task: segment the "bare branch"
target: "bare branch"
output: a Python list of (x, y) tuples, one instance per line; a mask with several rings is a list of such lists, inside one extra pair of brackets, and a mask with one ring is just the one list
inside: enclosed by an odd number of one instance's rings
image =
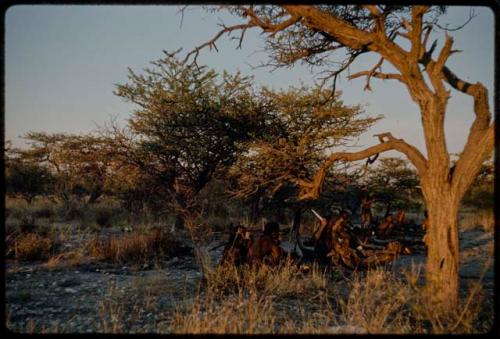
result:
[(375, 5), (363, 5), (362, 7), (366, 8), (371, 14), (373, 17), (377, 17), (382, 15), (382, 13), (380, 9)]
[(401, 20), (401, 24), (404, 28), (409, 34), (412, 34), (412, 28), (410, 23), (406, 18), (402, 18)]
[(374, 34), (358, 29), (350, 24), (339, 18), (319, 9), (314, 6), (298, 5), (284, 5), (285, 10), (292, 15), (299, 15), (303, 17), (304, 24), (309, 28), (324, 32), (342, 44), (354, 49), (362, 49), (374, 42)]
[[(453, 88), (461, 92), (472, 96), (474, 100), (474, 110), (476, 118), (471, 128), (471, 133), (475, 130), (484, 130), (488, 128), (490, 123), (491, 117), (488, 100), (488, 92), (485, 86), (479, 82), (472, 84), (461, 79), (446, 66), (443, 64), (441, 68), (440, 76)], [(451, 54), (451, 49), (452, 39), (448, 38), (441, 52), (437, 62), (435, 62), (430, 58), (428, 52), (425, 57), (419, 60), (420, 63), (427, 67), (435, 68), (438, 63), (446, 62), (447, 57)]]
[(237, 48), (237, 49), (241, 49), (242, 48), (242, 44), (245, 32), (246, 32), (247, 28), (243, 28), (241, 32), (240, 39), (239, 37), (239, 42)]
[(423, 24), (423, 15), (429, 10), (429, 6), (412, 6), (412, 16), (411, 31), (410, 35), (412, 44), (410, 54), (415, 61), (419, 59), (422, 51), (423, 47), (421, 40), (421, 36)]
[(409, 34), (399, 31), (396, 31), (395, 34), (396, 36), (400, 36), (406, 39), (411, 41), (411, 38)]
[(396, 79), (400, 81), (403, 81), (402, 77), (398, 74), (386, 74), (378, 72), (375, 70), (379, 69), (384, 61), (384, 60), (383, 56), (377, 63), (370, 71), (366, 71), (358, 72), (348, 77), (349, 80), (351, 80), (358, 77), (365, 76), (367, 77), (366, 82), (366, 86), (365, 84), (364, 90), (370, 90), (371, 92), (370, 81), (371, 77), (374, 76), (378, 78), (385, 79)]
[(476, 17), (477, 15), (474, 10), (474, 8), (471, 8), (468, 19), (462, 24), (457, 26), (453, 28), (448, 28), (449, 24), (446, 25), (446, 27), (441, 26), (438, 22), (434, 22), (433, 25), (434, 25), (440, 29), (446, 31), (450, 32), (451, 31), (457, 31), (463, 28), (468, 24), (470, 23), (472, 19)]
[(357, 51), (353, 52), (349, 58), (343, 62), (339, 68), (334, 71), (328, 72), (328, 75), (319, 79), (321, 80), (320, 84), (320, 88), (321, 88), (325, 85), (327, 81), (333, 78), (332, 89), (332, 95), (335, 93), (336, 89), (336, 82), (339, 75), (343, 72), (355, 61), (358, 56), (362, 54), (368, 52), (364, 50), (360, 50), (362, 51)]
[(269, 29), (272, 31), (271, 37), (273, 37), (276, 33), (289, 27), (295, 24), (301, 20), (303, 18), (300, 16), (291, 16), (289, 19)]
[(315, 55), (322, 53), (329, 52), (336, 50), (344, 47), (340, 45), (333, 45), (331, 46), (319, 48), (306, 48), (300, 51), (294, 52), (287, 57), (283, 62), (291, 64), (299, 60), (306, 58), (310, 56)]
[(185, 11), (188, 6), (189, 5), (185, 5), (181, 7), (177, 13), (178, 15), (180, 12), (181, 16), (180, 24), (179, 28), (182, 28), (184, 17)]
[(295, 182), (299, 187), (300, 191), (299, 200), (314, 200), (319, 197), (327, 171), (336, 161), (355, 161), (364, 159), (372, 156), (376, 154), (385, 152), (391, 150), (395, 150), (405, 154), (417, 169), (421, 176), (425, 175), (427, 168), (427, 159), (422, 155), (418, 149), (408, 144), (402, 139), (395, 139), (391, 133), (384, 133), (378, 136), (383, 141), (379, 144), (358, 152), (340, 152), (331, 154), (327, 160), (323, 164), (317, 172), (313, 180), (296, 179)]
[(458, 194), (459, 198), (463, 197), (467, 189), (472, 183), (485, 159), (493, 152), (495, 141), (495, 121), (488, 128), (480, 133), (471, 129), (468, 141), (456, 165), (451, 177), (452, 187)]
[(244, 15), (250, 17), (250, 23), (254, 24), (254, 26), (258, 26), (262, 28), (264, 32), (268, 32), (271, 33), (271, 37), (275, 35), (276, 33), (285, 29), (293, 25), (301, 20), (303, 18), (299, 15), (292, 14), (290, 18), (280, 23), (281, 24), (274, 25), (269, 22), (263, 20), (259, 18), (253, 10), (252, 5), (247, 8), (242, 8)]
[[(351, 80), (362, 76), (373, 77), (385, 80), (391, 79), (393, 80), (397, 80), (401, 82), (404, 82), (403, 78), (400, 74), (392, 73), (386, 73), (376, 72), (372, 70), (370, 71), (363, 71), (355, 73), (348, 77), (349, 80)], [(368, 79), (364, 89), (366, 90), (367, 89), (371, 90), (370, 86), (369, 88)]]
[(452, 49), (453, 40), (451, 36), (447, 34), (446, 35), (445, 42), (443, 48), (442, 48), (434, 67), (433, 71), (436, 73), (441, 73), (442, 70), (447, 60), (452, 53), (451, 47)]
[(431, 25), (427, 25), (427, 26), (423, 28), (423, 31), (425, 31), (423, 40), (422, 41), (422, 47), (423, 47), (422, 51), (425, 52), (425, 50), (427, 43), (429, 37), (431, 32), (432, 32), (432, 27)]
[[(201, 50), (204, 48), (208, 47), (211, 49), (213, 46), (217, 50), (215, 43), (224, 33), (229, 33), (236, 30), (248, 29), (248, 28), (257, 26), (255, 24), (247, 23), (246, 24), (242, 24), (230, 26), (223, 26), (223, 29), (218, 32), (213, 38), (206, 42), (196, 47), (187, 54), (183, 62), (187, 62), (192, 55), (193, 57), (193, 63), (196, 64), (197, 59)], [(241, 41), (240, 42), (239, 46), (241, 45)]]
[(361, 7), (363, 7), (367, 9), (371, 14), (375, 21), (375, 31), (377, 34), (385, 39), (385, 18), (383, 14), (379, 8), (375, 5), (365, 5)]
[(368, 173), (368, 166), (374, 163), (378, 158), (380, 154), (379, 152), (372, 157), (368, 157), (366, 161), (365, 165), (361, 171), (361, 172), (359, 175), (362, 177), (366, 177), (366, 176)]

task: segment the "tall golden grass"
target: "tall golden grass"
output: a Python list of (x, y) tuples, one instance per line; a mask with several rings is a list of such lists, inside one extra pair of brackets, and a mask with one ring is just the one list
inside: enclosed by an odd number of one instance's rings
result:
[(89, 255), (98, 259), (115, 263), (144, 264), (158, 262), (167, 255), (175, 250), (176, 243), (169, 233), (158, 230), (152, 230), (143, 233), (133, 232), (119, 237), (111, 235), (105, 239), (100, 239), (97, 235), (89, 245)]
[(353, 333), (386, 334), (433, 333), (476, 333), (489, 330), (492, 324), (492, 318), (481, 318), (481, 306), (484, 299), (480, 286), (476, 284), (469, 291), (463, 300), (461, 308), (453, 312), (445, 313), (436, 312), (428, 296), (429, 292), (417, 284), (418, 279), (413, 272), (405, 277), (399, 276), (393, 272), (380, 268), (365, 272), (356, 272), (348, 279), (336, 282), (331, 281), (330, 275), (315, 268), (307, 275), (302, 274), (293, 263), (289, 262), (274, 269), (263, 267), (257, 270), (239, 269), (224, 266), (213, 268), (205, 278), (205, 286), (189, 306), (176, 310), (168, 332), (179, 333), (283, 334), (296, 333), (304, 334)]

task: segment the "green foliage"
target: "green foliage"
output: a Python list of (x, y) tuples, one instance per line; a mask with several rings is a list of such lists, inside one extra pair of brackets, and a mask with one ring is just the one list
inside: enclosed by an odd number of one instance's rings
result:
[(357, 137), (381, 117), (373, 118), (364, 116), (363, 110), (358, 106), (346, 106), (339, 98), (339, 93), (333, 97), (329, 91), (317, 88), (301, 87), (279, 92), (264, 90), (263, 94), (273, 106), (268, 115), (265, 137), (247, 143), (248, 151), (241, 154), (230, 173), (239, 182), (239, 187), (235, 194), (239, 196), (250, 196), (261, 190), (272, 197), (284, 184), (296, 184), (298, 180), (311, 178), (319, 166), (326, 158), (328, 153), (334, 148), (347, 145), (353, 138)]
[(382, 203), (388, 211), (392, 208), (398, 209), (412, 207), (414, 208), (418, 206), (418, 201), (421, 197), (421, 193), (417, 186), (419, 185), (419, 179), (416, 172), (405, 159), (390, 157), (378, 159), (376, 167), (369, 168), (368, 172), (367, 185), (371, 193), (377, 202)]
[(124, 160), (127, 164), (138, 169), (138, 175), (152, 187), (159, 187), (153, 193), (164, 198), (174, 194), (179, 202), (198, 193), (216, 174), (222, 174), (228, 166), (232, 164), (244, 142), (261, 133), (263, 125), (263, 113), (267, 109), (266, 104), (256, 96), (252, 88), (252, 79), (239, 74), (231, 75), (225, 72), (220, 75), (204, 66), (195, 67), (182, 63), (173, 55), (165, 53), (165, 57), (151, 63), (154, 67), (144, 69), (143, 74), (137, 74), (129, 69), (129, 83), (117, 85), (115, 94), (138, 106), (129, 121), (128, 130), (121, 134), (129, 141), (123, 149)]
[(5, 177), (6, 193), (14, 196), (18, 196), (24, 199), (29, 203), (37, 196), (48, 195), (54, 181), (54, 178), (50, 172), (39, 164), (23, 157), (18, 154), (14, 158), (11, 154), (6, 154), (6, 169)]
[(71, 199), (88, 203), (93, 203), (104, 193), (106, 182), (109, 178), (107, 169), (112, 156), (112, 152), (102, 138), (91, 134), (81, 135), (58, 133), (51, 134), (43, 132), (29, 132), (23, 137), (29, 141), (31, 147), (27, 150), (22, 151), (22, 156), (42, 166), (54, 176), (54, 189), (52, 193), (60, 198), (64, 202), (69, 204)]

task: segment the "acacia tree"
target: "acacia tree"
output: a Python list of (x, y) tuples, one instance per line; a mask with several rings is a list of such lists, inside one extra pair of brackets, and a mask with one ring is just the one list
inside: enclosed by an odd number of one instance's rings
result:
[[(427, 6), (415, 6), (407, 7), (387, 5), (341, 6), (330, 5), (308, 6), (304, 5), (260, 6), (230, 6), (230, 12), (246, 21), (232, 26), (223, 26), (221, 31), (212, 39), (197, 47), (185, 57), (195, 59), (202, 48), (215, 46), (215, 42), (225, 33), (240, 31), (240, 45), (246, 30), (255, 27), (261, 28), (266, 35), (266, 44), (270, 54), (270, 64), (276, 67), (287, 67), (298, 61), (306, 62), (314, 66), (332, 66), (332, 55), (341, 50), (348, 56), (324, 78), (334, 79), (361, 55), (368, 53), (378, 55), (380, 59), (373, 68), (350, 75), (349, 79), (366, 77), (366, 89), (370, 89), (370, 80), (374, 78), (399, 82), (406, 88), (411, 98), (419, 106), (427, 154), (423, 155), (417, 148), (389, 133), (380, 136), (380, 143), (359, 152), (337, 152), (330, 155), (313, 177), (295, 181), (301, 188), (300, 199), (315, 199), (319, 196), (328, 168), (340, 160), (353, 161), (391, 150), (401, 152), (411, 161), (418, 173), (429, 218), (426, 281), (437, 306), (442, 306), (444, 311), (454, 309), (458, 304), (459, 278), (459, 242), (457, 220), (459, 204), (480, 169), (483, 162), (493, 150), (495, 122), (492, 122), (486, 87), (481, 82), (471, 83), (462, 79), (445, 64), (454, 52), (453, 39), (446, 31), (443, 46), (437, 51), (437, 39), (429, 46), (428, 42), (431, 32), (439, 27), (438, 18), (444, 9)], [(463, 150), (455, 165), (451, 164), (444, 131), (444, 121), (451, 90), (470, 96), (474, 100), (473, 111), (475, 116)], [(386, 61), (395, 70), (388, 73), (382, 71), (382, 66)]]
[(104, 193), (106, 183), (110, 175), (108, 167), (111, 160), (109, 156), (112, 152), (108, 149), (103, 139), (96, 135), (88, 134), (77, 135), (61, 133), (29, 132), (23, 137), (30, 143), (30, 148), (20, 151), (23, 157), (42, 166), (52, 173), (55, 179), (53, 193), (65, 203), (68, 208), (72, 199), (82, 200), (86, 204), (93, 204)]
[[(197, 67), (179, 61), (175, 53), (171, 54), (165, 52), (165, 57), (152, 62), (153, 67), (144, 69), (143, 74), (137, 74), (129, 69), (129, 83), (117, 85), (115, 94), (136, 105), (136, 107), (128, 123), (128, 141), (122, 144), (124, 155), (162, 184), (165, 192), (172, 197), (179, 210), (186, 209), (188, 200), (192, 200), (207, 184), (215, 175), (232, 164), (240, 148), (241, 143), (262, 130), (261, 119), (267, 106), (265, 102), (259, 101), (253, 91), (251, 78), (243, 76), (239, 73), (232, 75), (225, 72), (221, 75), (205, 66)], [(183, 223), (182, 213), (177, 213), (176, 226), (182, 227)], [(134, 151), (128, 155), (131, 148), (127, 144), (133, 147)], [(120, 140), (127, 140), (123, 133)]]
[(393, 208), (407, 208), (412, 206), (415, 199), (419, 196), (418, 181), (418, 176), (414, 169), (409, 166), (408, 162), (404, 159), (391, 157), (379, 159), (377, 166), (370, 168), (368, 172), (367, 185), (373, 197), (377, 201), (385, 205), (385, 215), (390, 214)]
[(299, 221), (302, 205), (290, 198), (298, 192), (288, 184), (311, 177), (326, 158), (326, 151), (338, 147), (347, 145), (377, 121), (381, 117), (367, 117), (360, 106), (346, 106), (340, 99), (340, 92), (333, 95), (327, 90), (302, 86), (301, 88), (289, 88), (288, 90), (274, 91), (263, 89), (261, 96), (270, 106), (265, 118), (266, 124), (262, 136), (245, 143), (246, 151), (241, 153), (229, 172), (230, 176), (238, 181), (238, 187), (232, 191), (235, 196), (245, 198), (255, 196), (270, 199), (268, 203), (291, 207), (294, 211), (297, 226)]
[(19, 149), (11, 147), (11, 141), (7, 141), (5, 151), (5, 183), (6, 193), (16, 196), (20, 196), (30, 204), (36, 196), (49, 195), (54, 182), (54, 178), (50, 171), (39, 163), (29, 158), (25, 157), (23, 152)]

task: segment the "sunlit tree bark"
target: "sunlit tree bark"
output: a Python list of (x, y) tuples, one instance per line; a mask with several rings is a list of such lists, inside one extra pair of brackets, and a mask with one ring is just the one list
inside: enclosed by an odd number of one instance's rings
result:
[[(300, 199), (318, 199), (328, 168), (338, 161), (357, 161), (382, 152), (394, 150), (404, 154), (416, 168), (429, 214), (427, 272), (427, 286), (437, 301), (436, 305), (448, 311), (458, 305), (459, 278), (458, 273), (459, 247), (457, 216), (459, 204), (485, 160), (493, 150), (495, 122), (491, 122), (491, 114), (488, 103), (488, 91), (481, 82), (469, 83), (459, 78), (446, 64), (449, 57), (457, 51), (452, 49), (454, 39), (446, 33), (443, 45), (437, 52), (437, 41), (427, 44), (431, 31), (439, 25), (437, 19), (444, 9), (425, 6), (404, 7), (387, 5), (345, 6), (328, 6), (285, 5), (281, 6), (244, 6), (228, 7), (229, 11), (246, 21), (240, 25), (226, 26), (212, 39), (196, 48), (185, 57), (195, 62), (199, 51), (206, 47), (212, 48), (223, 33), (242, 32), (239, 41), (240, 46), (246, 30), (256, 27), (261, 28), (266, 35), (266, 45), (270, 55), (269, 65), (276, 67), (289, 66), (300, 60), (315, 66), (329, 66), (329, 56), (339, 50), (345, 50), (347, 57), (323, 79), (335, 81), (338, 75), (349, 67), (359, 55), (366, 53), (378, 54), (380, 59), (373, 68), (350, 75), (349, 79), (366, 77), (365, 89), (371, 89), (370, 83), (373, 78), (396, 81), (405, 86), (411, 98), (419, 107), (427, 152), (426, 157), (415, 147), (388, 133), (379, 136), (380, 143), (358, 152), (343, 152), (331, 154), (312, 178), (297, 180), (296, 184), (300, 187)], [(474, 100), (473, 110), (475, 118), (469, 132), (466, 144), (455, 165), (451, 164), (444, 131), (444, 122), (451, 88), (469, 96)], [(381, 72), (384, 62), (391, 64), (396, 71), (391, 73)], [(406, 40), (411, 48), (403, 48), (402, 39)]]

